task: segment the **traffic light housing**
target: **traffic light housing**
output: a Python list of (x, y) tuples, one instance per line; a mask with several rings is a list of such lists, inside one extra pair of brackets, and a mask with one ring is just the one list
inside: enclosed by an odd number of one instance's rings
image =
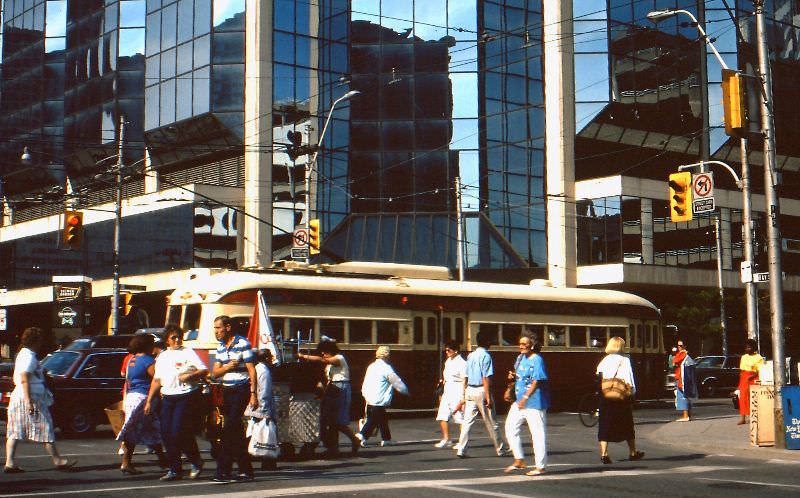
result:
[(309, 221), (308, 240), (310, 254), (319, 254), (320, 250), (321, 239), (320, 234), (320, 223), (319, 219), (312, 219)]
[(747, 131), (747, 122), (745, 98), (745, 84), (743, 76), (734, 70), (726, 69), (722, 69), (722, 84), (725, 132), (728, 136), (740, 138), (744, 137)]
[(76, 211), (66, 211), (64, 219), (64, 226), (62, 232), (62, 245), (64, 249), (71, 250), (80, 250), (82, 246), (83, 232), (83, 213)]
[(669, 175), (670, 214), (671, 216), (671, 221), (676, 222), (688, 221), (692, 220), (692, 176), (691, 172), (678, 172)]

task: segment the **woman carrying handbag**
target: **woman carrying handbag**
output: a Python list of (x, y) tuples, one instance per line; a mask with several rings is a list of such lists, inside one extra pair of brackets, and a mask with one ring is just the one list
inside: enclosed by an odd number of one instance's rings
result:
[(630, 460), (641, 460), (644, 456), (644, 452), (636, 450), (635, 435), (632, 410), (633, 406), (633, 396), (636, 390), (630, 359), (620, 354), (625, 349), (625, 341), (620, 337), (611, 337), (605, 349), (606, 355), (598, 365), (596, 371), (600, 384), (598, 437), (601, 461), (604, 465), (613, 463), (608, 454), (608, 442), (616, 442), (627, 441)]

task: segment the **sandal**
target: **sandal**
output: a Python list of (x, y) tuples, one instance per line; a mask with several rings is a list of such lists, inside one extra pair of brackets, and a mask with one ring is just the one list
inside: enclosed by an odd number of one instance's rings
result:
[(638, 451), (633, 454), (629, 456), (629, 460), (631, 461), (642, 460), (645, 455), (646, 454), (642, 451)]
[(77, 460), (70, 460), (68, 459), (64, 462), (66, 463), (55, 465), (55, 469), (65, 471), (63, 470), (68, 470), (75, 466), (77, 462)]
[(529, 471), (524, 474), (527, 476), (537, 476), (542, 475), (546, 472), (545, 471), (544, 469), (535, 468), (535, 469)]
[(5, 466), (3, 472), (9, 474), (21, 473), (25, 472), (24, 470), (19, 467), (11, 467)]
[(522, 470), (526, 469), (526, 466), (524, 465), (521, 466), (516, 464), (512, 464), (504, 469), (504, 473), (509, 474), (514, 472), (518, 470)]
[(601, 458), (601, 462), (604, 464), (611, 464), (612, 462), (612, 461), (608, 455), (602, 455)]

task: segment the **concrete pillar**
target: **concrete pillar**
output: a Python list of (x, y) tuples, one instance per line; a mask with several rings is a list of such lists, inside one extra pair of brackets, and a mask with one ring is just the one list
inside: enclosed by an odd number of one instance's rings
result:
[(147, 194), (156, 193), (160, 187), (160, 180), (158, 171), (152, 168), (152, 161), (149, 147), (145, 149), (144, 169), (145, 173), (144, 180), (144, 193)]
[(266, 267), (272, 262), (272, 213), (273, 209), (272, 188), (272, 3), (255, 0), (246, 0), (245, 92), (244, 141), (245, 175), (245, 191), (244, 208), (246, 215), (243, 220), (242, 267)]
[(653, 217), (652, 199), (646, 198), (641, 198), (641, 215), (640, 213), (641, 224), (642, 263), (651, 265), (654, 264), (654, 240)]
[(543, 7), (545, 66), (544, 64), (546, 171), (548, 266), (549, 278), (555, 287), (572, 287), (577, 285), (577, 234), (574, 186), (575, 96), (573, 48), (572, 3), (558, 0), (545, 0)]
[(721, 231), (722, 263), (723, 270), (732, 270), (732, 249), (731, 230), (731, 213), (730, 208), (720, 208)]

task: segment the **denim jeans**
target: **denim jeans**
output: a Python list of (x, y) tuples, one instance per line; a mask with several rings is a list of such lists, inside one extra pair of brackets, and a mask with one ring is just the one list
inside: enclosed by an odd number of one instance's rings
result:
[(167, 395), (162, 398), (160, 418), (162, 437), (170, 470), (178, 474), (182, 474), (181, 456), (182, 451), (194, 465), (200, 465), (202, 461), (195, 437), (200, 409), (200, 393), (198, 389), (189, 393), (178, 395)]

